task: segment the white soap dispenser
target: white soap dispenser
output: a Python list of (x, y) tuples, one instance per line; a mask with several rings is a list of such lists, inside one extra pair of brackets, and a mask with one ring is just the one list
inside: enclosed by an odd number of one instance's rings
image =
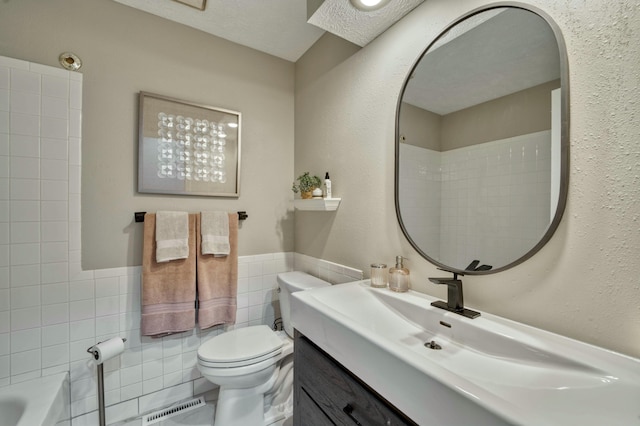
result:
[(403, 256), (396, 256), (396, 266), (389, 269), (388, 280), (388, 285), (391, 290), (398, 292), (404, 292), (408, 291), (409, 287), (410, 279), (410, 271), (403, 266)]
[(324, 180), (325, 186), (325, 198), (330, 199), (332, 198), (332, 193), (331, 182), (328, 171), (327, 173), (326, 171), (325, 178), (325, 182)]

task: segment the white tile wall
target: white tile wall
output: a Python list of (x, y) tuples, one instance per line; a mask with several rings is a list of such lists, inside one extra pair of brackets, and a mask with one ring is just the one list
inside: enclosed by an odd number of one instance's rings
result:
[(310, 274), (333, 284), (338, 284), (361, 280), (363, 279), (363, 271), (339, 264), (301, 254), (295, 252), (294, 257), (294, 270), (306, 272)]
[(439, 258), (440, 249), (441, 195), (441, 160), (439, 152), (406, 144), (400, 144), (400, 156), (402, 163), (399, 175), (399, 198), (401, 202), (402, 221), (405, 227), (410, 233), (415, 242), (427, 252), (434, 258)]
[[(544, 131), (448, 151), (442, 153), (408, 145), (401, 145), (402, 216), (405, 224), (420, 247), (428, 247), (427, 252), (444, 263), (464, 268), (481, 253), (488, 257), (479, 259), (483, 263), (505, 265), (517, 259), (534, 246), (546, 230), (550, 221), (550, 168), (551, 142), (550, 131)], [(427, 223), (416, 213), (427, 208), (432, 222)]]
[(70, 371), (72, 426), (97, 424), (96, 370), (85, 350), (98, 341), (115, 336), (127, 337), (126, 350), (122, 355), (105, 363), (105, 384), (108, 422), (119, 421), (213, 389), (212, 385), (201, 377), (196, 367), (196, 350), (202, 342), (228, 329), (258, 324), (272, 325), (279, 315), (276, 274), (296, 268), (336, 283), (363, 279), (361, 271), (291, 252), (239, 257), (237, 322), (234, 326), (192, 331), (157, 339), (140, 336), (140, 267), (127, 267), (83, 272), (80, 265), (80, 211), (82, 74), (0, 56), (0, 386), (62, 371)]
[[(201, 343), (227, 330), (260, 324), (272, 326), (279, 315), (276, 277), (278, 273), (293, 270), (303, 270), (333, 283), (339, 283), (363, 279), (362, 271), (299, 254), (288, 252), (239, 257), (237, 323), (233, 326), (191, 331), (158, 339), (140, 336), (140, 267), (119, 268), (84, 272), (93, 275), (92, 279), (70, 282), (70, 321), (53, 330), (62, 338), (68, 340), (72, 393), (71, 411), (74, 425), (95, 425), (96, 395), (95, 367), (87, 359), (86, 348), (98, 341), (118, 335), (127, 338), (126, 350), (119, 358), (109, 361), (106, 375), (113, 384), (106, 403), (120, 408), (108, 412), (108, 421), (122, 420), (213, 389), (213, 385), (201, 377), (196, 366), (197, 350)], [(106, 301), (109, 307), (114, 299), (118, 301), (117, 312), (101, 313), (99, 306)], [(55, 355), (61, 360), (68, 354), (60, 344)], [(54, 340), (48, 339), (47, 343), (56, 344)]]

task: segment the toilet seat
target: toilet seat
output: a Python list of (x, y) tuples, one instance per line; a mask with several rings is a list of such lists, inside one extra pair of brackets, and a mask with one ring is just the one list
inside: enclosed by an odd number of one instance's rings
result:
[(197, 367), (203, 377), (210, 382), (219, 386), (218, 399), (216, 405), (214, 423), (219, 425), (236, 426), (271, 424), (284, 418), (286, 413), (291, 414), (293, 407), (293, 332), (290, 322), (290, 300), (291, 293), (311, 288), (329, 286), (330, 284), (300, 272), (278, 274), (278, 282), (281, 293), (279, 298), (283, 327), (290, 332), (280, 331), (272, 331), (267, 325), (258, 325), (232, 330), (217, 336), (203, 343), (198, 350)]
[(254, 365), (278, 356), (283, 350), (284, 341), (266, 325), (259, 325), (233, 330), (219, 335), (202, 344), (198, 350), (198, 361), (201, 366), (213, 368), (234, 368)]

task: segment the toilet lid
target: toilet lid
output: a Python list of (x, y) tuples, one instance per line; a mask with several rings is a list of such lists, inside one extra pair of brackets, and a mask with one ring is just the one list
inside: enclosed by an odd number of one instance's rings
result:
[(236, 363), (246, 361), (254, 360), (258, 358), (262, 359), (277, 355), (282, 350), (283, 340), (266, 325), (259, 325), (229, 331), (219, 335), (202, 344), (198, 350), (198, 358), (209, 363)]

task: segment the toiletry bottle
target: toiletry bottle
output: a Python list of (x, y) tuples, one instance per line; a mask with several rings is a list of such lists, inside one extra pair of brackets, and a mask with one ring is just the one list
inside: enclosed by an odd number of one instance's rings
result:
[(325, 177), (325, 198), (331, 199), (332, 197), (331, 181), (328, 172), (326, 172)]
[(394, 291), (399, 292), (405, 292), (409, 290), (410, 271), (403, 266), (403, 256), (396, 256), (396, 266), (389, 269), (388, 282), (389, 288)]

